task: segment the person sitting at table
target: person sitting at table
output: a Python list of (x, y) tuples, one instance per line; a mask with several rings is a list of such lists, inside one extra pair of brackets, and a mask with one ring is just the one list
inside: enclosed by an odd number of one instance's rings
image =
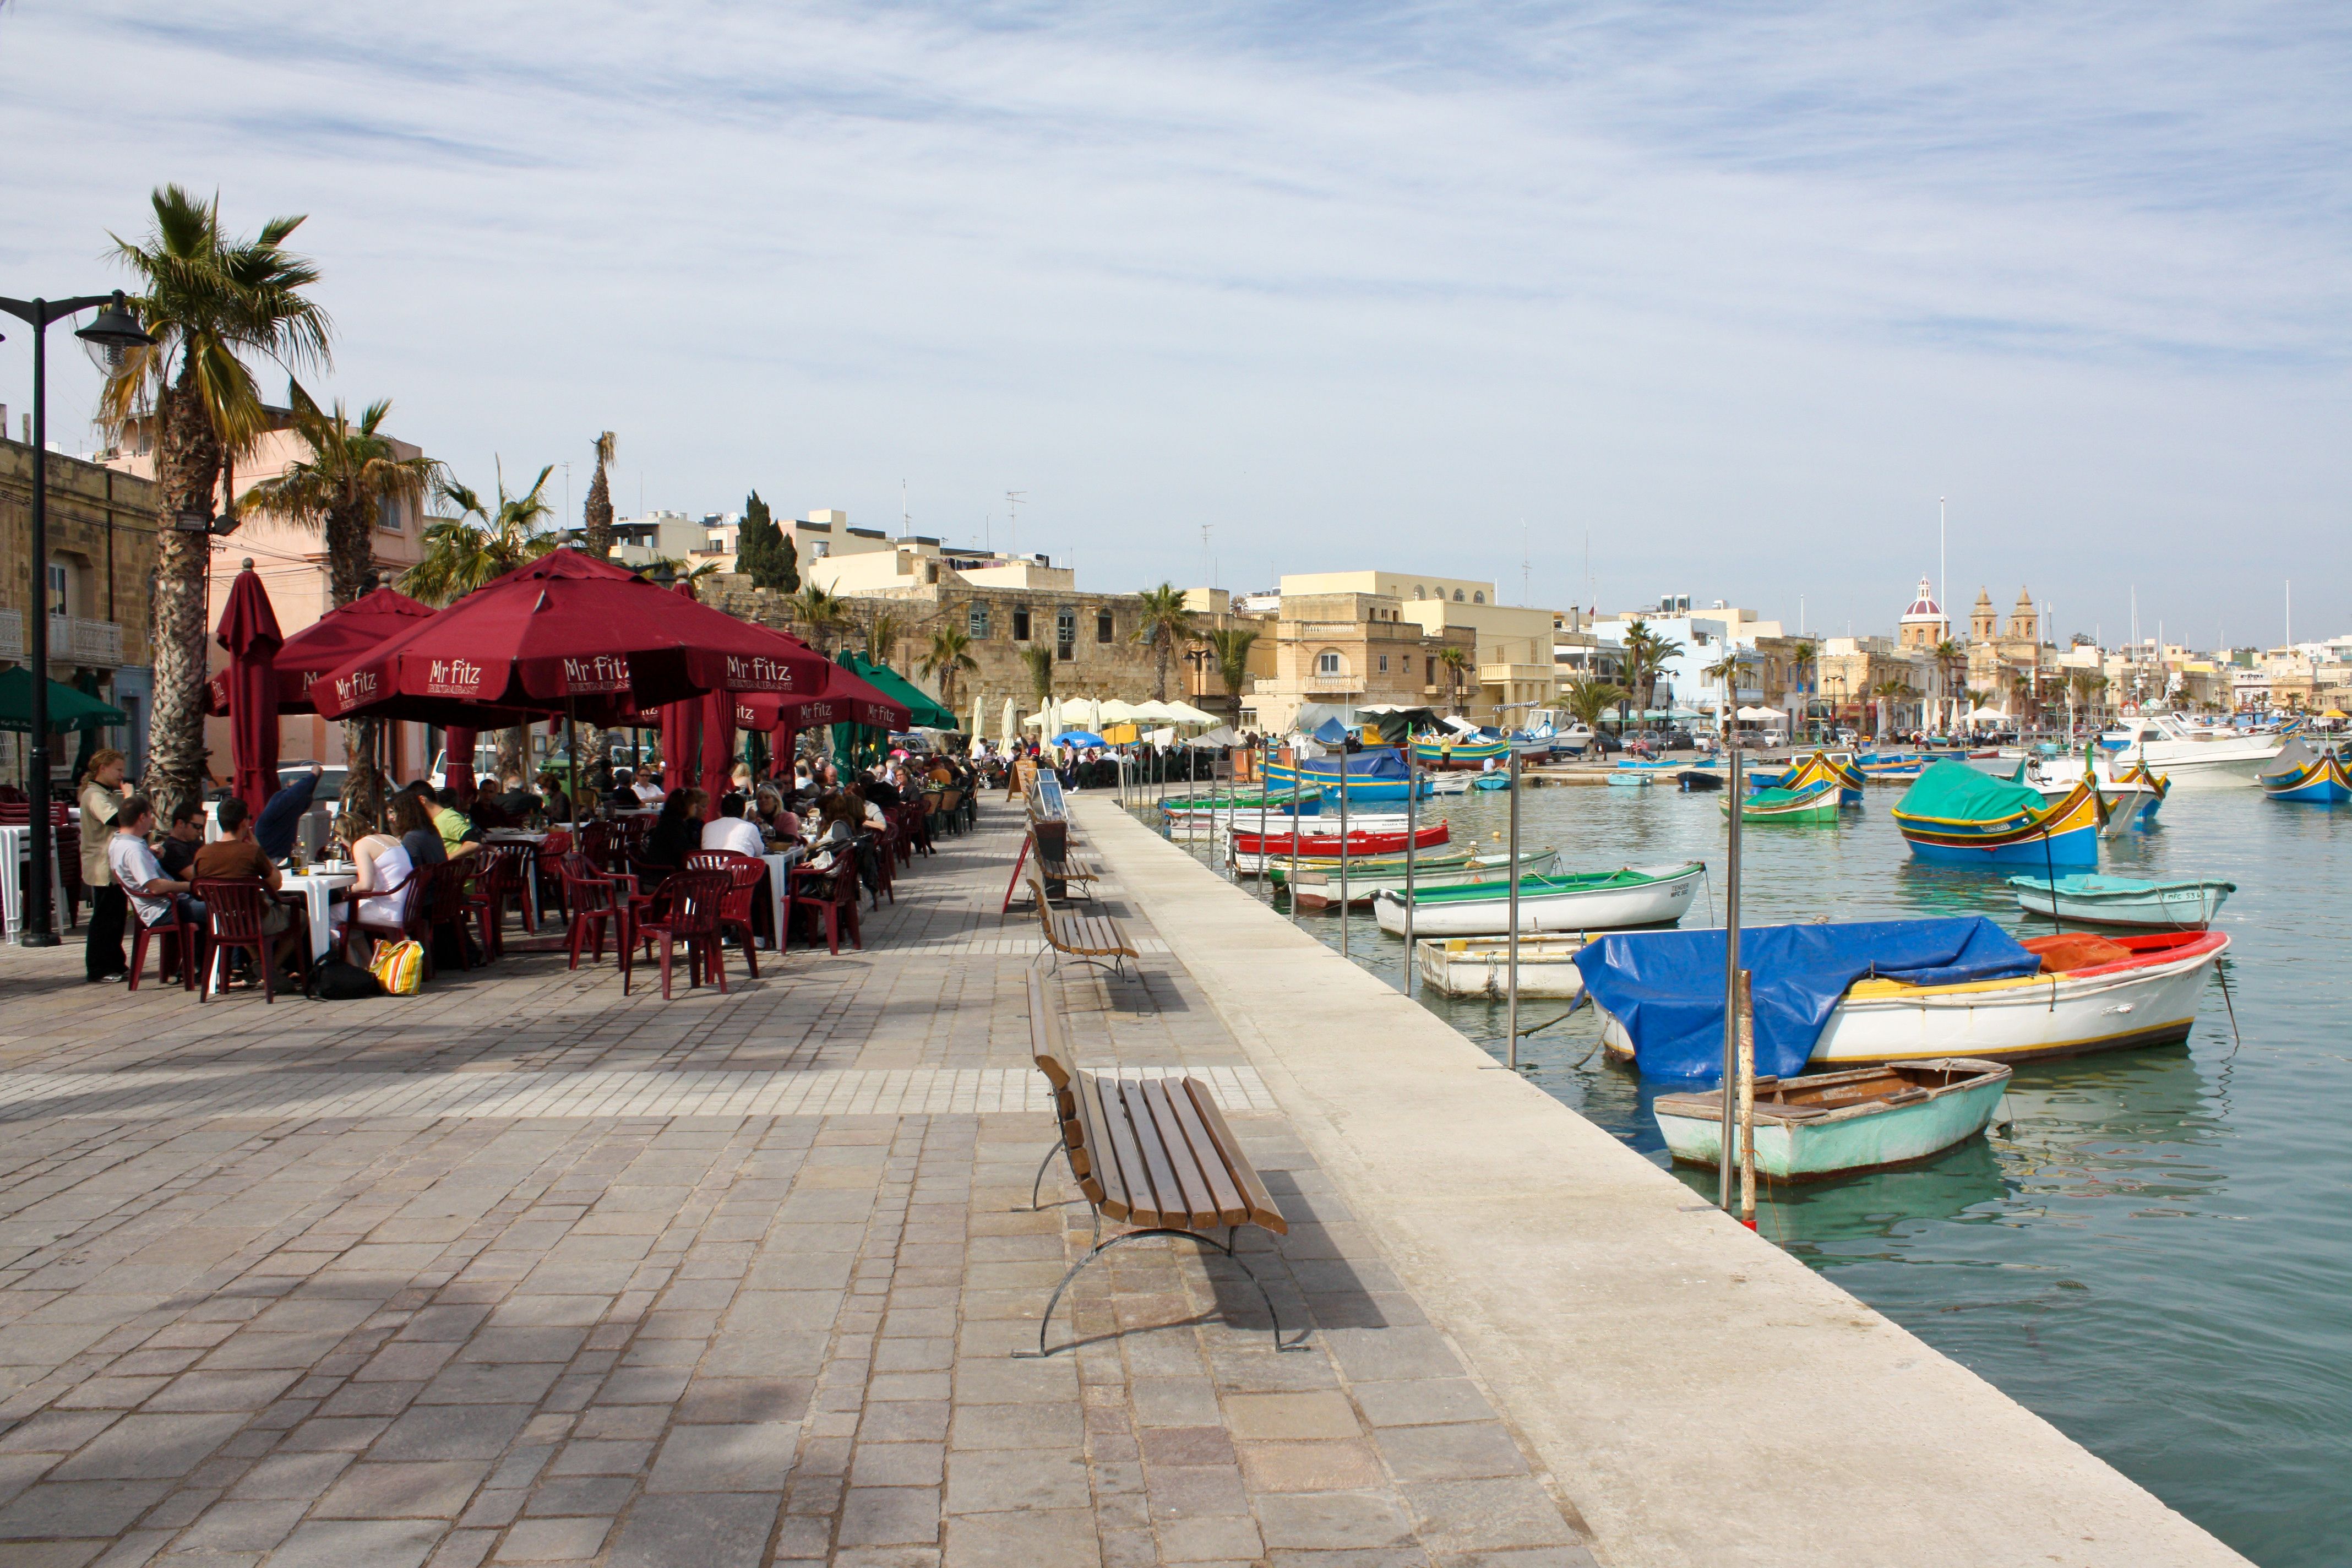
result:
[[(401, 840), (386, 834), (368, 832), (351, 816), (338, 816), (337, 831), (356, 870), (356, 879), (348, 895), (350, 902), (331, 906), (331, 920), (339, 930), (347, 923), (350, 910), (358, 910), (360, 918), (387, 926), (397, 925), (403, 917), (408, 889), (404, 884), (414, 866)], [(364, 968), (373, 959), (375, 943), (369, 938), (362, 951), (360, 933), (353, 931), (348, 941), (347, 960)]]
[(801, 818), (773, 789), (761, 789), (756, 797), (754, 811), (761, 823), (782, 840), (795, 844), (802, 838), (803, 831)]
[(894, 807), (901, 804), (902, 796), (898, 788), (888, 776), (888, 765), (877, 765), (861, 784), (862, 792), (868, 803), (886, 808)]
[(702, 847), (701, 817), (709, 800), (702, 790), (682, 786), (670, 792), (647, 838), (643, 858), (649, 864), (672, 869), (682, 866), (686, 856)]
[(558, 776), (552, 773), (541, 773), (536, 782), (541, 809), (548, 823), (570, 823), (572, 819), (572, 803)]
[(766, 853), (765, 842), (758, 828), (744, 818), (745, 805), (741, 795), (731, 793), (721, 799), (717, 816), (701, 827), (699, 847), (704, 850), (733, 852), (757, 858)]
[(205, 905), (191, 896), (191, 883), (165, 876), (146, 838), (154, 820), (152, 804), (143, 794), (133, 793), (120, 799), (113, 819), (113, 831), (106, 839), (105, 857), (112, 885), (121, 889), (142, 925), (151, 929), (173, 921), (176, 913), (199, 925), (205, 916)]
[(491, 799), (511, 825), (520, 826), (541, 809), (541, 801), (527, 787), (520, 774), (509, 774), (504, 781), (505, 788)]
[(204, 805), (201, 801), (190, 800), (175, 808), (167, 836), (153, 847), (165, 875), (175, 879), (187, 880), (189, 866), (204, 845), (205, 826)]
[(420, 790), (411, 790), (397, 795), (393, 802), (392, 816), (394, 828), (413, 866), (431, 866), (446, 863), (448, 858), (446, 847), (427, 807), (427, 796)]
[(445, 787), (435, 794), (427, 805), (428, 812), (444, 842), (446, 853), (451, 857), (477, 852), (483, 839), (483, 830), (458, 809), (458, 797), (455, 789)]
[(609, 811), (634, 811), (639, 809), (642, 804), (634, 787), (634, 773), (627, 768), (614, 771), (613, 785), (604, 797), (604, 805)]
[(254, 839), (272, 861), (282, 861), (289, 856), (299, 837), (300, 818), (311, 808), (323, 769), (314, 762), (308, 771), (270, 795), (254, 826)]
[[(201, 847), (194, 858), (190, 880), (254, 880), (273, 895), (283, 889), (282, 872), (257, 843), (256, 831), (244, 799), (233, 796), (217, 803), (216, 817), (223, 837)], [(298, 937), (289, 907), (273, 900), (265, 906), (262, 932), (277, 938), (270, 950), (283, 984), (299, 984), (284, 979), (295, 966)]]
[(857, 802), (862, 810), (863, 821), (867, 827), (876, 831), (887, 830), (888, 820), (880, 805), (869, 796), (867, 792), (874, 780), (859, 784), (854, 784), (845, 786), (845, 793)]
[(640, 807), (650, 805), (658, 806), (666, 804), (665, 790), (657, 777), (649, 772), (639, 770), (633, 787)]

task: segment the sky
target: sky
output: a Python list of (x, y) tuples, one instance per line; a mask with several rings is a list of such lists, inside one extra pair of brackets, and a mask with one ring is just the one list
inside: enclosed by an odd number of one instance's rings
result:
[[(118, 285), (108, 234), (137, 237), (157, 184), (215, 190), (233, 230), (295, 212), (338, 337), (314, 395), (394, 402), (391, 426), (478, 488), (562, 462), (549, 488), (576, 520), (597, 431), (618, 433), (617, 506), (733, 510), (753, 487), (780, 512), (843, 507), (854, 523), (1066, 557), (1086, 589), (1271, 585), (1280, 573), (1364, 566), (1496, 580), (1506, 601), (1625, 608), (1682, 592), (1823, 633), (1889, 633), (1920, 575), (1942, 574), (1958, 617), (1986, 584), (2004, 614), (2022, 584), (2052, 607), (2055, 630), (2123, 638), (2136, 592), (2143, 633), (2200, 646), (2279, 641), (2291, 579), (2297, 638), (2352, 632), (2352, 12), (2336, 5), (1596, 4), (1190, 5), (612, 3), (288, 6), (248, 0), (16, 0), (0, 15), (0, 293), (59, 297)], [(52, 359), (52, 437), (86, 450), (97, 376), (66, 339)], [(26, 334), (0, 321), (0, 402), (30, 405)]]

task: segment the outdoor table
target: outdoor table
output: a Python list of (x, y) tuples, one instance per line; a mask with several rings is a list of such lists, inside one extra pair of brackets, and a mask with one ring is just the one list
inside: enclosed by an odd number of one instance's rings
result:
[(759, 857), (768, 868), (767, 884), (770, 895), (772, 921), (771, 948), (780, 951), (783, 946), (789, 911), (791, 869), (805, 856), (804, 847), (796, 845)]
[[(23, 919), (23, 887), (29, 857), (29, 825), (0, 826), (0, 905), (5, 905), (5, 931), (12, 937), (20, 931)], [(50, 885), (53, 894), (63, 886), (59, 871), (55, 834), (49, 838), (51, 871)]]
[(336, 892), (356, 886), (356, 871), (312, 868), (300, 872), (287, 872), (282, 879), (281, 898), (300, 900), (307, 919), (311, 959), (315, 963), (324, 958), (331, 942), (331, 907)]

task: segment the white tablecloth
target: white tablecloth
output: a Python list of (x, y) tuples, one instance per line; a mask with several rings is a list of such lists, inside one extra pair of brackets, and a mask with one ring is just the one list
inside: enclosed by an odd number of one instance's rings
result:
[(312, 961), (325, 957), (330, 945), (332, 891), (355, 886), (356, 874), (310, 871), (299, 874), (289, 873), (283, 877), (283, 889), (300, 893), (306, 900)]
[[(13, 938), (21, 929), (23, 918), (24, 883), (28, 870), (29, 826), (22, 825), (0, 827), (0, 907), (5, 907), (5, 931)], [(61, 888), (55, 837), (51, 836), (50, 849), (52, 909), (57, 909)]]
[(804, 856), (804, 850), (796, 847), (781, 852), (766, 854), (760, 858), (769, 868), (769, 887), (772, 901), (771, 948), (780, 948), (786, 933), (790, 889), (789, 870)]

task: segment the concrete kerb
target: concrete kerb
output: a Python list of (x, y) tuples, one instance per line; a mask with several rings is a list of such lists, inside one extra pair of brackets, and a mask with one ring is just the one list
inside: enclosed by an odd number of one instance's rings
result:
[(1200, 984), (1312, 1153), (1593, 1532), (1598, 1552), (1617, 1568), (1720, 1563), (1983, 1568), (1988, 1564), (2236, 1564), (2245, 1560), (2003, 1394), (1692, 1195), (1688, 1189), (1532, 1085), (1510, 1075), (1464, 1037), (1134, 821), (1107, 798), (1075, 801), (1094, 851)]

